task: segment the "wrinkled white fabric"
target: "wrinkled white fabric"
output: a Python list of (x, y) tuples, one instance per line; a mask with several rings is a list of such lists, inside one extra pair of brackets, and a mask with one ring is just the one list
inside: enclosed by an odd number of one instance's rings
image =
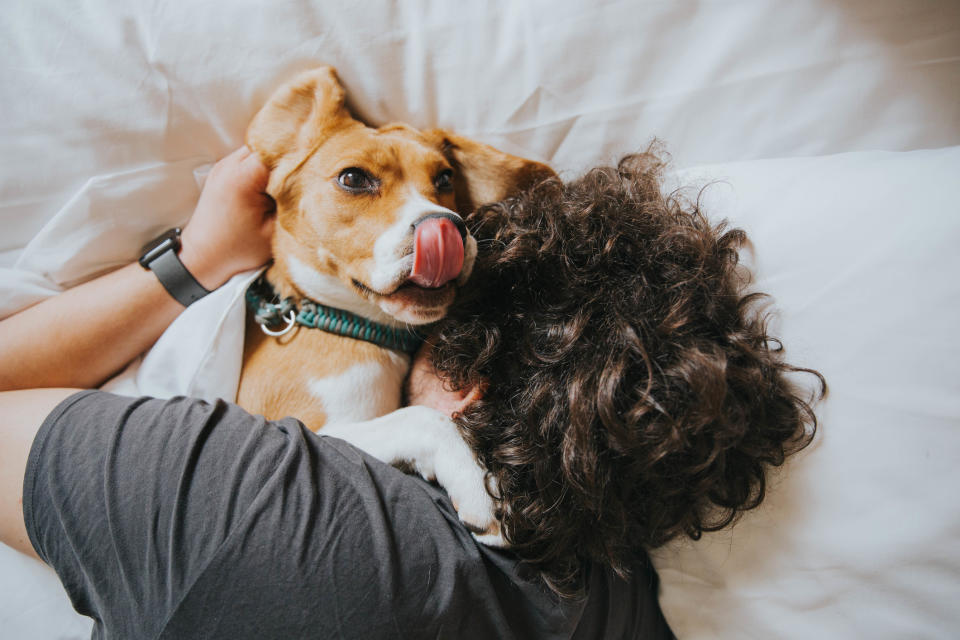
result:
[[(821, 407), (822, 432), (817, 445), (789, 466), (764, 509), (748, 516), (733, 531), (658, 552), (665, 613), (681, 637), (944, 637), (960, 626), (953, 604), (960, 596), (960, 526), (949, 488), (960, 483), (948, 461), (958, 459), (957, 317), (960, 311), (956, 175), (960, 174), (960, 4), (953, 1), (857, 0), (678, 2), (385, 2), (324, 3), (296, 0), (218, 3), (10, 0), (0, 21), (0, 231), (0, 318), (137, 256), (141, 246), (166, 228), (187, 221), (209, 164), (241, 144), (247, 121), (275, 87), (294, 72), (323, 62), (337, 65), (356, 113), (376, 124), (398, 119), (419, 126), (446, 126), (514, 153), (550, 162), (567, 176), (663, 139), (679, 166), (712, 165), (682, 177), (726, 177), (729, 183), (706, 191), (711, 213), (745, 226), (755, 241), (759, 288), (774, 293), (790, 358), (824, 371), (832, 394)], [(142, 363), (111, 384), (130, 392), (228, 397), (235, 392), (242, 332), (240, 278), (182, 315)], [(90, 625), (74, 616), (51, 574), (0, 546), (0, 620), (8, 637), (59, 638), (86, 636)], [(942, 151), (883, 154), (942, 147)]]
[(182, 395), (213, 401), (220, 398), (235, 402), (241, 372), (246, 316), (244, 292), (260, 272), (238, 274), (215, 291), (191, 305), (176, 319), (147, 353), (132, 363), (121, 373), (102, 386), (104, 390), (128, 396), (147, 396), (166, 398)]

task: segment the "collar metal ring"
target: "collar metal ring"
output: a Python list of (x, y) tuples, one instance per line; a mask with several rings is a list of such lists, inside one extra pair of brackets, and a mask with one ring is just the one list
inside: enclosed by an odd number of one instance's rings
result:
[(263, 324), (260, 325), (261, 330), (267, 335), (275, 337), (280, 337), (290, 332), (294, 328), (296, 317), (295, 311), (291, 309), (286, 316), (283, 317), (287, 324), (284, 328), (275, 331), (268, 328)]

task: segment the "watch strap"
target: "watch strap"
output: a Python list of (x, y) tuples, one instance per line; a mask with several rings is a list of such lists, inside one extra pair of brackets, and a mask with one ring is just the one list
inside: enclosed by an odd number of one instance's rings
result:
[(174, 298), (185, 307), (205, 296), (210, 292), (202, 286), (182, 263), (173, 247), (166, 251), (149, 261), (149, 269), (153, 271), (160, 282), (170, 294)]

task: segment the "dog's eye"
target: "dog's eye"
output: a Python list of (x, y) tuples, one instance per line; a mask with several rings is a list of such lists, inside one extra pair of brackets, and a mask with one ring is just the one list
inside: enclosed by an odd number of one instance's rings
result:
[(348, 191), (370, 191), (376, 188), (376, 182), (367, 172), (359, 168), (351, 167), (341, 171), (337, 180), (339, 185)]
[(441, 192), (448, 192), (453, 190), (453, 173), (451, 169), (445, 169), (436, 176), (434, 183), (437, 190)]

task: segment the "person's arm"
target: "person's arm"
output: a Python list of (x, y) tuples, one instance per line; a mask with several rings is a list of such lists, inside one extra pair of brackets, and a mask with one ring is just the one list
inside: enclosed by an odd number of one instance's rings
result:
[[(0, 541), (35, 556), (25, 533), (21, 502), (22, 482), (32, 441), (44, 419), (57, 404), (77, 390), (99, 385), (151, 345), (184, 308), (172, 298), (152, 273), (134, 263), (47, 300), (0, 322), (0, 439)], [(208, 177), (196, 209), (182, 236), (181, 260), (206, 289), (215, 289), (235, 274), (264, 264), (269, 258), (273, 225), (272, 202), (263, 192), (269, 174), (256, 155), (243, 147), (217, 163)]]
[(77, 390), (73, 389), (32, 389), (0, 393), (0, 415), (3, 419), (2, 440), (0, 447), (0, 541), (27, 555), (38, 557), (28, 538), (22, 511), (22, 488), (27, 460), (34, 437), (46, 416), (62, 401)]
[[(150, 346), (184, 308), (169, 295), (153, 273), (135, 263), (57, 295), (0, 322), (0, 391), (46, 387), (67, 387), (88, 388), (100, 385)], [(215, 289), (236, 273), (262, 265), (269, 259), (272, 222), (270, 199), (263, 193), (269, 173), (256, 156), (244, 147), (218, 162), (208, 178), (194, 214), (182, 235), (181, 261), (206, 289)]]

